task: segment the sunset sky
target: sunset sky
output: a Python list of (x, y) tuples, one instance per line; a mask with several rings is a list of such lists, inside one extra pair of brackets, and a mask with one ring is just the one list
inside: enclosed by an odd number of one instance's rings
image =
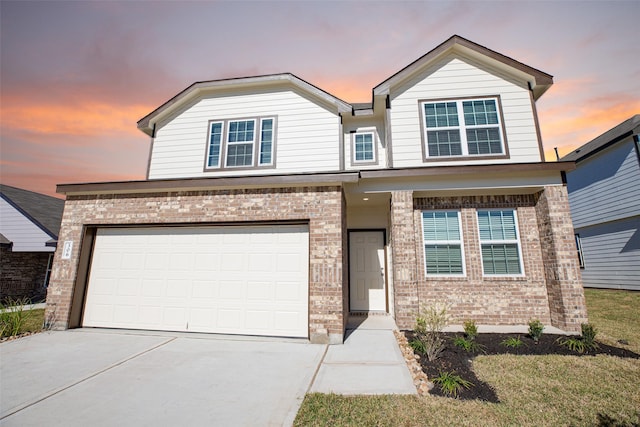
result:
[(195, 81), (290, 72), (348, 102), (370, 102), (372, 88), (455, 33), (554, 76), (555, 83), (537, 104), (547, 160), (554, 160), (553, 147), (565, 154), (640, 111), (640, 1), (574, 2), (511, 2), (295, 1), (285, 2), (163, 1), (101, 1), (45, 2), (1, 0), (0, 5), (0, 167), (0, 182), (55, 196), (55, 184), (144, 179), (150, 139), (136, 128), (136, 121)]

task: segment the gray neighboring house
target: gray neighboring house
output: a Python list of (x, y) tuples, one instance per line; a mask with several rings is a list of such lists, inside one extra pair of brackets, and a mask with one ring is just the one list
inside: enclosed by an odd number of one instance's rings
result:
[(35, 301), (44, 299), (51, 269), (53, 256), (56, 247), (64, 205), (64, 200), (18, 188), (0, 184), (0, 301), (10, 298), (29, 298)]
[(567, 173), (567, 187), (581, 265), (584, 287), (627, 289), (640, 291), (640, 115), (635, 115), (562, 158), (561, 161), (576, 161), (576, 169)]

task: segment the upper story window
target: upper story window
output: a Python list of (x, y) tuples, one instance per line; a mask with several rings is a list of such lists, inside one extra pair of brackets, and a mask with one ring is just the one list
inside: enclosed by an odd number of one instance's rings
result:
[(352, 133), (352, 164), (371, 164), (376, 162), (376, 150), (375, 135), (373, 131), (364, 131), (362, 132), (356, 132)]
[(521, 275), (523, 270), (522, 267), (520, 244), (518, 233), (516, 212), (513, 210), (479, 210), (477, 213), (483, 270), (484, 275)]
[(259, 117), (237, 120), (229, 120), (211, 121), (209, 125), (209, 133), (206, 164), (205, 169), (217, 168), (258, 167), (268, 167), (274, 165), (275, 134), (275, 117)]
[(468, 99), (448, 100), (432, 102), (428, 101), (421, 102), (421, 112), (424, 125), (423, 136), (425, 143), (425, 159), (434, 158), (468, 156), (502, 156), (506, 154), (504, 137), (498, 98), (480, 98), (478, 99)]

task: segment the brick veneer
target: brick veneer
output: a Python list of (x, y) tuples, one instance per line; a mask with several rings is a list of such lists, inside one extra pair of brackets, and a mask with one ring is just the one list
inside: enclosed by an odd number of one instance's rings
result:
[(59, 249), (55, 257), (52, 275), (47, 297), (47, 318), (55, 318), (54, 327), (61, 329), (68, 328), (75, 281), (79, 266), (80, 245), (84, 227), (89, 226), (109, 225), (226, 223), (301, 220), (309, 223), (309, 277), (309, 337), (312, 342), (323, 343), (341, 343), (343, 339), (346, 307), (343, 293), (344, 273), (343, 266), (345, 262), (343, 248), (346, 241), (345, 206), (341, 186), (321, 187), (187, 191), (135, 194), (124, 194), (69, 196), (66, 201), (59, 238), (59, 242), (74, 241), (71, 259), (61, 260)]
[(46, 293), (46, 289), (44, 285), (50, 252), (12, 252), (10, 248), (2, 248), (0, 250), (0, 301), (4, 301), (10, 298), (13, 299), (28, 298), (33, 301), (42, 300)]
[(542, 244), (542, 252), (549, 304), (552, 324), (569, 331), (579, 331), (581, 323), (588, 322), (579, 261), (576, 255), (577, 251), (566, 186), (550, 186), (537, 195), (536, 209), (538, 213), (538, 222)]
[[(561, 186), (550, 186), (537, 195), (508, 195), (414, 198), (409, 191), (392, 193), (391, 213), (396, 320), (400, 328), (413, 328), (417, 311), (422, 305), (444, 304), (448, 306), (452, 322), (458, 323), (470, 318), (480, 324), (525, 324), (534, 318), (569, 331), (578, 331), (580, 323), (586, 322), (586, 311), (573, 238), (573, 230), (566, 200), (566, 189)], [(509, 208), (517, 211), (525, 277), (507, 277), (501, 278), (483, 277), (476, 211), (480, 208)], [(421, 211), (433, 209), (453, 209), (460, 210), (466, 270), (466, 277), (456, 278), (427, 277), (424, 270), (424, 248), (422, 242)]]
[(419, 308), (419, 298), (417, 286), (416, 249), (416, 233), (417, 227), (414, 219), (413, 196), (412, 191), (392, 191), (391, 196), (391, 212), (390, 216), (391, 230), (390, 243), (392, 250), (394, 306), (396, 322), (400, 328), (412, 327)]

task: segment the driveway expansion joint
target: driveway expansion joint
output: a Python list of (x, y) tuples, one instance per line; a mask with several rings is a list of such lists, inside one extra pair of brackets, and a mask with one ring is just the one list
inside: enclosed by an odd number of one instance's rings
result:
[(31, 402), (25, 403), (13, 408), (8, 412), (0, 417), (0, 421), (1, 421), (30, 407), (48, 399), (64, 391), (72, 388), (76, 386), (100, 375), (131, 360), (155, 350), (175, 340), (178, 337), (171, 337), (171, 338), (144, 350), (127, 357), (124, 359), (110, 365), (105, 368), (84, 377), (70, 384), (54, 390), (41, 397), (37, 398)]

